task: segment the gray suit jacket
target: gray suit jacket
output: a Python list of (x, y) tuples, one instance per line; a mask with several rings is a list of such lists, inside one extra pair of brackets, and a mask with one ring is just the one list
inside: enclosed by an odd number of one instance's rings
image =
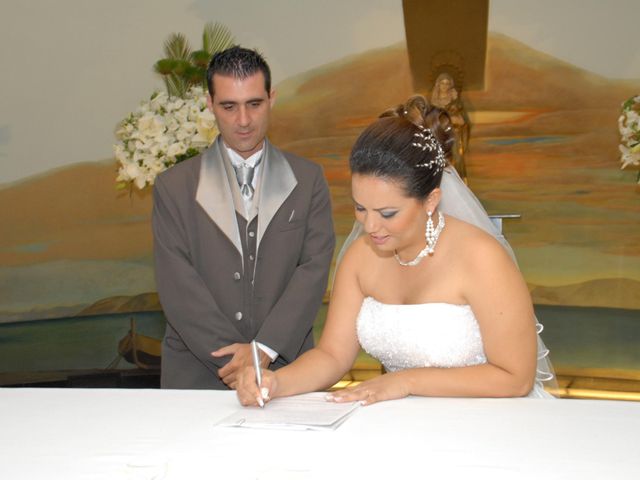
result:
[[(279, 356), (271, 368), (277, 368), (290, 362), (313, 345), (312, 326), (326, 288), (329, 268), (335, 243), (328, 187), (320, 166), (301, 158), (281, 151), (266, 142), (259, 189), (257, 228), (257, 249), (253, 289), (245, 287), (246, 260), (243, 256), (242, 240), (237, 218), (219, 140), (200, 155), (172, 167), (157, 177), (154, 189), (153, 225), (156, 284), (167, 322), (162, 354), (162, 388), (226, 388), (216, 373), (231, 357), (213, 358), (209, 352), (236, 342), (247, 343), (255, 339), (278, 352)], [(243, 310), (250, 309), (251, 314), (236, 319)]]

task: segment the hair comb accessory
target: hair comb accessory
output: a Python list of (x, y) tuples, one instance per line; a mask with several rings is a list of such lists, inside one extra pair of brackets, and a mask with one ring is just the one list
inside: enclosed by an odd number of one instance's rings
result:
[(427, 162), (415, 165), (417, 167), (436, 168), (436, 171), (443, 170), (446, 165), (445, 155), (441, 145), (431, 130), (420, 125), (416, 125), (421, 131), (413, 135), (418, 139), (410, 144), (410, 145), (420, 148), (424, 151), (435, 152), (435, 157)]

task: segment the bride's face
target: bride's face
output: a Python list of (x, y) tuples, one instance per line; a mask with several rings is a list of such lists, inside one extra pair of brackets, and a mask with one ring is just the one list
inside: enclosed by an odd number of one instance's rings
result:
[(413, 198), (407, 197), (400, 184), (396, 182), (371, 175), (353, 174), (352, 179), (352, 192), (356, 218), (364, 227), (372, 242), (379, 250), (392, 252), (396, 249), (399, 253), (405, 250), (409, 251), (422, 249), (424, 245), (424, 230), (427, 217), (428, 200), (424, 201)]

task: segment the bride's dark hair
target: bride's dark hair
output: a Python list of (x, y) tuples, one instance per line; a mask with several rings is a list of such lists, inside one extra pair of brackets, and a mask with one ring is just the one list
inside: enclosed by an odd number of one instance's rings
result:
[(403, 187), (407, 196), (424, 200), (440, 183), (443, 167), (434, 162), (428, 167), (429, 162), (436, 161), (437, 151), (417, 147), (412, 144), (421, 141), (414, 135), (422, 133), (424, 129), (428, 129), (440, 144), (446, 164), (451, 157), (451, 149), (454, 142), (454, 135), (450, 118), (445, 111), (433, 106), (421, 94), (409, 98), (406, 103), (386, 111), (360, 135), (352, 149), (350, 157), (350, 167), (352, 174), (372, 175), (399, 182)]

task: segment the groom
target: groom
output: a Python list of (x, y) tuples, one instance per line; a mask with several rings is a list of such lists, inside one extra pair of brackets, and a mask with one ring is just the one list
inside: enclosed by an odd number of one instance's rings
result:
[(250, 343), (254, 339), (259, 343), (261, 367), (275, 369), (289, 363), (313, 345), (312, 325), (326, 288), (329, 268), (335, 244), (328, 187), (319, 165), (278, 149), (267, 140), (266, 135), (275, 94), (271, 87), (270, 69), (262, 56), (255, 51), (236, 46), (214, 55), (208, 68), (209, 107), (215, 115), (220, 134), (211, 146), (201, 154), (177, 165), (158, 176), (154, 189), (153, 229), (156, 282), (167, 325), (162, 350), (161, 384), (163, 388), (204, 389), (235, 388), (238, 370), (252, 362)]

